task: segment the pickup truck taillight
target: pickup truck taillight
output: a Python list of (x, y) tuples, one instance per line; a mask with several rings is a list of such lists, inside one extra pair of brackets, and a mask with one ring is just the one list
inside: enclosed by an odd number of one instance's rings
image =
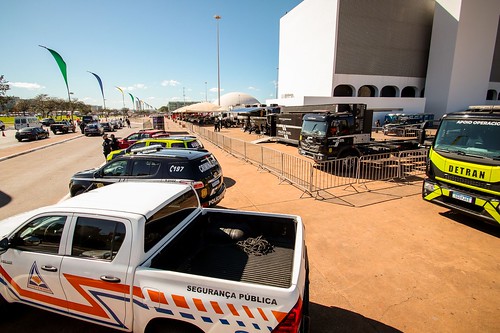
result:
[(301, 322), (302, 318), (302, 300), (303, 299), (299, 298), (296, 304), (286, 316), (272, 332), (273, 333), (295, 333), (299, 332)]

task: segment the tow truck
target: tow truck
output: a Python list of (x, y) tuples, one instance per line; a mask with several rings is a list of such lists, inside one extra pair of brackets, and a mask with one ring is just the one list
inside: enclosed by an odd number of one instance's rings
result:
[(423, 199), (435, 204), (443, 206), (457, 212), (494, 224), (500, 223), (500, 106), (471, 106), (467, 110), (447, 114), (442, 118), (434, 140), (429, 150), (426, 168), (426, 178), (423, 183), (422, 192)]

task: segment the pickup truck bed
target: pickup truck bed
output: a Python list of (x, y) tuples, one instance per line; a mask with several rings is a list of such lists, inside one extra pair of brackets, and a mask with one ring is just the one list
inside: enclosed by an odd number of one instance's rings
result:
[[(206, 214), (200, 215), (152, 260), (151, 268), (155, 268), (222, 279), (286, 288), (290, 287), (292, 275), (296, 227), (293, 219), (276, 218), (271, 216), (243, 214), (242, 212), (207, 210)], [(245, 252), (245, 248), (253, 251)]]

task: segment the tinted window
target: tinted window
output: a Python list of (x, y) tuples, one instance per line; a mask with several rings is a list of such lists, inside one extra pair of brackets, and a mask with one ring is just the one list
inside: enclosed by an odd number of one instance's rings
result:
[(189, 148), (202, 148), (203, 146), (199, 141), (195, 140), (196, 141), (187, 142), (188, 149)]
[(147, 176), (156, 174), (158, 172), (160, 165), (160, 163), (155, 161), (147, 160), (134, 160), (133, 163), (131, 173), (132, 176)]
[(120, 161), (115, 161), (110, 163), (106, 166), (103, 168), (102, 172), (103, 176), (111, 177), (124, 176), (126, 175), (128, 161), (126, 160), (118, 160)]
[(14, 248), (21, 250), (42, 253), (47, 253), (58, 254), (60, 242), (66, 220), (66, 216), (44, 216), (36, 219), (30, 222), (17, 232), (12, 241)]
[(171, 143), (171, 147), (174, 148), (185, 148), (185, 144), (181, 142), (177, 142), (179, 143)]
[(198, 207), (198, 199), (196, 193), (193, 191), (189, 191), (169, 204), (162, 208), (150, 218), (146, 221), (145, 228), (144, 251), (146, 252), (159, 242), (164, 237)]
[(131, 146), (131, 150), (134, 149), (141, 148), (146, 146), (146, 142), (140, 142), (136, 143)]
[(76, 224), (73, 239), (71, 255), (73, 256), (97, 259), (111, 260), (115, 257), (121, 246), (125, 237), (125, 227), (123, 223), (114, 221), (95, 218), (83, 217), (79, 217)]
[(140, 134), (132, 134), (134, 135), (131, 135), (126, 139), (131, 140), (138, 140), (140, 136)]

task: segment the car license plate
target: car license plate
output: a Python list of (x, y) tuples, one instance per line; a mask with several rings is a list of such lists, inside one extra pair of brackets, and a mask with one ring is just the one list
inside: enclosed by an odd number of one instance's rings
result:
[(471, 203), (473, 202), (473, 198), (470, 196), (457, 192), (452, 192), (452, 198), (469, 203)]
[(214, 187), (218, 186), (220, 182), (220, 178), (218, 179), (216, 179), (216, 180), (212, 182), (212, 187)]

